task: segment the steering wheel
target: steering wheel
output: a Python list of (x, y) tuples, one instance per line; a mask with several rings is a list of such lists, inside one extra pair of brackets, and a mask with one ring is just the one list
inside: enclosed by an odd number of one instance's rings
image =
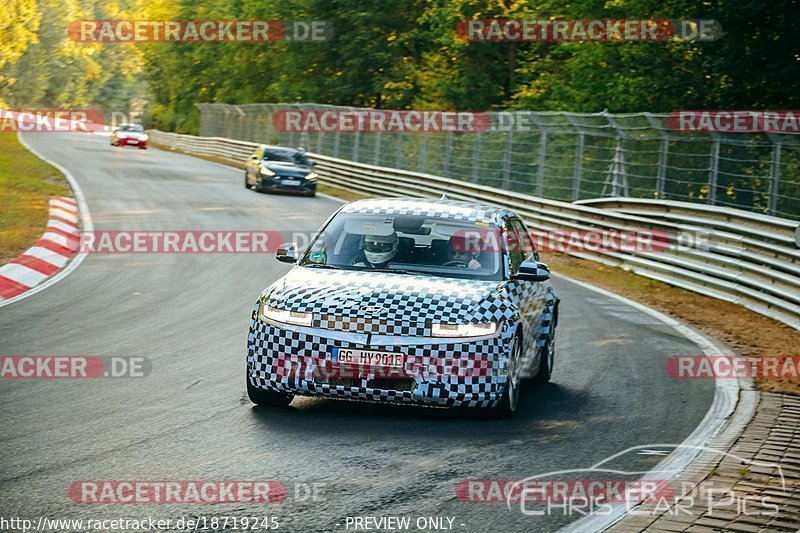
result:
[(458, 260), (454, 260), (446, 262), (441, 266), (445, 267), (456, 267), (465, 268), (469, 265), (466, 261)]

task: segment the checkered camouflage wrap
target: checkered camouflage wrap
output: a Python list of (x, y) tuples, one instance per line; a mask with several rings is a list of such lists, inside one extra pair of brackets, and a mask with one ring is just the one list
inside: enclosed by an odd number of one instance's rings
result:
[(393, 335), (431, 336), (431, 323), (498, 322), (511, 317), (514, 312), (506, 293), (494, 293), (499, 282), (426, 276), (365, 273), (357, 271), (335, 271), (296, 269), (286, 276), (284, 286), (274, 286), (263, 295), (268, 305), (293, 311), (314, 314), (314, 327), (336, 330)]
[(452, 200), (438, 200), (434, 203), (429, 199), (405, 199), (369, 199), (352, 202), (342, 208), (340, 212), (353, 213), (406, 215), (434, 217), (450, 220), (473, 223), (477, 222), (495, 225), (501, 225), (503, 219), (512, 213), (500, 207)]
[[(326, 366), (333, 348), (368, 348), (361, 344), (341, 341), (277, 327), (255, 319), (252, 326), (249, 340), (248, 365), (251, 383), (258, 387), (300, 395), (320, 395), (367, 401), (396, 401), (408, 403), (423, 403), (446, 407), (490, 407), (496, 404), (506, 382), (507, 342), (502, 336), (468, 343), (434, 344), (410, 346), (368, 346), (372, 350), (400, 352), (406, 355), (404, 374), (411, 381), (409, 390), (390, 390), (371, 387), (372, 375), (365, 375), (352, 386), (334, 385), (314, 379), (313, 371)], [(442, 369), (459, 368), (457, 375), (443, 375)], [(299, 375), (291, 369), (305, 369)]]
[[(311, 327), (281, 325), (261, 320), (258, 315), (259, 303), (253, 309), (248, 344), (247, 366), (250, 383), (256, 387), (285, 393), (380, 402), (393, 402), (450, 407), (496, 407), (505, 391), (512, 338), (522, 328), (522, 376), (536, 374), (540, 357), (553, 337), (558, 299), (549, 282), (540, 283), (517, 280), (492, 281), (370, 272), (326, 270), (295, 267), (285, 277), (266, 289), (259, 298), (264, 305), (313, 315)], [(436, 201), (405, 200), (373, 200), (348, 204), (342, 209), (349, 212), (421, 214), (501, 225), (508, 213), (502, 209), (442, 200)], [(332, 364), (332, 353), (338, 348), (402, 353), (404, 357), (403, 386), (371, 374), (359, 375), (347, 380), (331, 380), (314, 373), (315, 369), (326, 368)], [(496, 322), (501, 327), (494, 336), (471, 339), (432, 338), (433, 323), (458, 324)]]

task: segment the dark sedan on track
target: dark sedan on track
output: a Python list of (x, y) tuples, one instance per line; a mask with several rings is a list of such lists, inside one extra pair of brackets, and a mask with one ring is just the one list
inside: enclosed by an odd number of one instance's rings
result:
[(302, 150), (276, 146), (260, 145), (245, 163), (245, 187), (251, 189), (262, 192), (281, 192), (315, 196), (317, 184), (317, 174), (313, 172), (313, 165)]
[(548, 382), (552, 371), (559, 300), (521, 219), (511, 212), (494, 206), (440, 199), (377, 199), (352, 202), (339, 209), (300, 255), (290, 243), (278, 249), (278, 259), (295, 265), (289, 273), (263, 291), (252, 311), (247, 360), (247, 392), (254, 403), (273, 406), (286, 405), (297, 395), (400, 404), (493, 409), (506, 416), (515, 412), (523, 379)]

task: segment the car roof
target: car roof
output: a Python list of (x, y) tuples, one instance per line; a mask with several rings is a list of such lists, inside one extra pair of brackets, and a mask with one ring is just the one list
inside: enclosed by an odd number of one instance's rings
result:
[(261, 149), (267, 150), (271, 152), (286, 153), (296, 153), (301, 151), (299, 149), (281, 146), (261, 145)]
[(477, 222), (495, 225), (502, 228), (504, 218), (515, 217), (514, 213), (502, 207), (476, 202), (450, 200), (446, 198), (437, 199), (425, 198), (377, 198), (359, 200), (346, 204), (340, 212), (372, 214), (400, 214), (436, 217), (474, 223)]

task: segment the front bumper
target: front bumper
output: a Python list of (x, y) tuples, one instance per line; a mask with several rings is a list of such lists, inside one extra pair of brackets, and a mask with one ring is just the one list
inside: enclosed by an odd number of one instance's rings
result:
[(126, 146), (126, 145), (142, 147), (146, 147), (147, 143), (147, 140), (143, 140), (128, 138), (118, 138), (116, 143), (120, 146)]
[[(504, 333), (492, 337), (474, 340), (456, 339), (437, 339), (436, 343), (418, 344), (410, 337), (393, 345), (365, 344), (347, 341), (348, 333), (317, 328), (284, 327), (252, 319), (248, 341), (247, 372), (251, 385), (262, 389), (304, 396), (315, 396), (373, 402), (415, 404), (444, 407), (496, 407), (502, 397), (507, 380), (507, 366), (511, 335)], [(329, 364), (333, 348), (348, 348), (400, 352), (406, 356), (403, 379), (388, 379), (375, 375), (358, 375), (348, 380), (328, 379), (313, 372)]]
[[(258, 188), (263, 192), (276, 192), (300, 194), (312, 194), (316, 192), (316, 181), (295, 177), (262, 177)], [(295, 184), (289, 184), (292, 182), (300, 182)]]

